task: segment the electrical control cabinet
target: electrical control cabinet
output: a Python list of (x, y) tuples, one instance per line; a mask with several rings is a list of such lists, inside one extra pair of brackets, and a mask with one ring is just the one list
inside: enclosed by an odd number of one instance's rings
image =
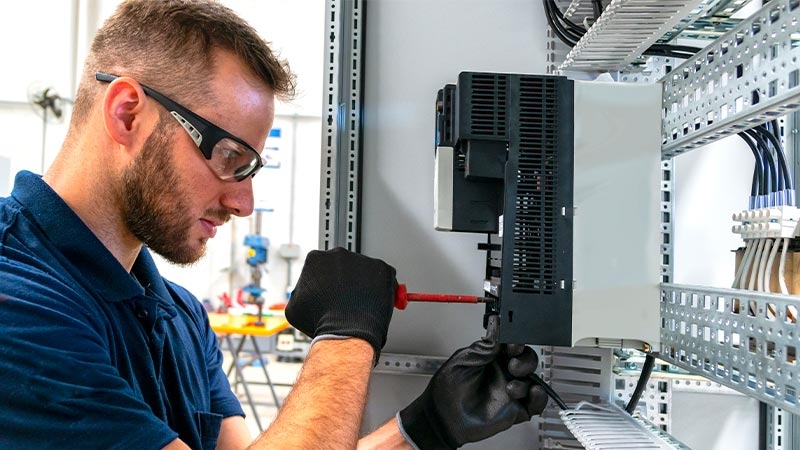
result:
[[(673, 411), (669, 391), (715, 389), (716, 382), (771, 406), (767, 413), (766, 449), (779, 450), (794, 442), (788, 419), (799, 411), (795, 370), (775, 366), (775, 352), (782, 344), (769, 335), (797, 338), (797, 324), (762, 312), (796, 305), (796, 299), (704, 286), (730, 270), (699, 249), (731, 224), (716, 227), (704, 204), (697, 214), (686, 214), (686, 200), (694, 197), (699, 174), (706, 192), (721, 170), (716, 160), (711, 170), (685, 171), (685, 165), (722, 151), (722, 138), (799, 108), (797, 0), (745, 1), (690, 0), (671, 2), (632, 0), (606, 2), (572, 1), (545, 4), (501, 0), (464, 6), (454, 1), (355, 2), (328, 0), (326, 32), (326, 93), (323, 122), (323, 248), (341, 245), (393, 261), (400, 276), (424, 291), (474, 293), (480, 280), (493, 278), (474, 246), (495, 247), (488, 267), (503, 271), (503, 237), (510, 233), (505, 220), (506, 171), (501, 188), (496, 180), (497, 148), (506, 160), (511, 149), (493, 141), (488, 152), (440, 141), (438, 168), (428, 152), (434, 124), (430, 119), (431, 94), (448, 82), (454, 84), (441, 95), (455, 95), (458, 71), (557, 74), (583, 80), (605, 73), (619, 82), (649, 85), (660, 106), (660, 174), (654, 175), (615, 151), (645, 149), (651, 135), (641, 128), (642, 115), (620, 111), (622, 101), (638, 112), (645, 102), (638, 92), (621, 86), (605, 89), (606, 102), (590, 103), (578, 83), (573, 81), (573, 152), (572, 281), (571, 309), (585, 315), (548, 321), (570, 321), (570, 343), (591, 343), (584, 336), (623, 335), (637, 323), (650, 330), (654, 318), (641, 312), (631, 286), (647, 286), (637, 300), (646, 303), (653, 293), (649, 281), (642, 284), (638, 272), (656, 271), (660, 282), (660, 345), (649, 350), (658, 357), (708, 381), (670, 379), (647, 385), (647, 420), (669, 434), (675, 424), (683, 438), (699, 434), (716, 441), (719, 448), (756, 448), (751, 417), (737, 416), (732, 409), (694, 401), (690, 409), (715, 420), (670, 422)], [(373, 430), (421, 391), (438, 360), (479, 333), (480, 307), (418, 305), (394, 317), (386, 347), (372, 380), (363, 431)], [(619, 357), (608, 348), (543, 346), (540, 351), (543, 376), (570, 404), (625, 400), (624, 392), (611, 392), (611, 360)], [(468, 448), (582, 448), (550, 407), (537, 421), (519, 425)], [(636, 232), (653, 228), (651, 217), (658, 217), (658, 233), (646, 233), (659, 253), (629, 272), (627, 252), (638, 252), (641, 246)], [(558, 15), (588, 29), (575, 45), (559, 42), (552, 18)], [(434, 236), (428, 196), (433, 172), (438, 174), (436, 228), (455, 231)], [(592, 201), (620, 179), (630, 181), (621, 198), (609, 194), (605, 201)], [(685, 238), (692, 232), (675, 215), (706, 231), (702, 244)], [(698, 52), (671, 46), (679, 37), (696, 40), (704, 48)], [(709, 144), (702, 157), (674, 161), (677, 155)], [(644, 189), (640, 194), (653, 199), (645, 205), (626, 202), (626, 195)], [(731, 337), (745, 329), (759, 331), (743, 345)], [(495, 271), (500, 304), (505, 309), (502, 273)], [(463, 157), (464, 177), (441, 169), (455, 165)], [(466, 151), (487, 167), (466, 167)], [(681, 285), (689, 265), (697, 285)], [(692, 448), (711, 448), (711, 443), (693, 438)], [(754, 315), (739, 315), (742, 304), (753, 305)], [(471, 198), (480, 200), (466, 210), (458, 205)], [(787, 125), (785, 137), (791, 138), (797, 125)], [(577, 143), (582, 140), (592, 143), (584, 153)], [(592, 205), (608, 209), (601, 215), (592, 212)], [(590, 329), (602, 322), (614, 329)], [(676, 443), (663, 448), (690, 448)], [(630, 133), (645, 133), (638, 141)], [(440, 186), (454, 186), (450, 194)]]
[(487, 295), (497, 299), (486, 308), (501, 315), (500, 339), (506, 342), (564, 346), (645, 347), (659, 344), (659, 239), (661, 86), (577, 81), (561, 76), (476, 72), (461, 72), (456, 84), (447, 84), (437, 94), (435, 173), (435, 226), (438, 230), (494, 234), (486, 249), (494, 254), (487, 261), (485, 288)]

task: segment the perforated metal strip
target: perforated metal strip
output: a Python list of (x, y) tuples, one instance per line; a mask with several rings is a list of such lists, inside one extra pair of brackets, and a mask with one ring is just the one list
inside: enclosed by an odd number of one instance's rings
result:
[(353, 251), (359, 251), (360, 227), (360, 173), (362, 89), (362, 38), (365, 19), (363, 0), (326, 0), (326, 33), (327, 39), (324, 64), (324, 103), (323, 108), (320, 213), (320, 249), (326, 249), (341, 246)]
[(674, 190), (674, 162), (670, 159), (662, 162), (661, 199), (661, 237), (660, 250), (662, 259), (660, 266), (661, 283), (668, 283), (672, 281), (674, 270), (673, 265), (674, 243), (674, 202), (672, 197)]
[(736, 133), (800, 108), (800, 71), (798, 65), (800, 54), (796, 33), (800, 30), (800, 0), (773, 0), (692, 58), (687, 60), (663, 79), (663, 133), (662, 156), (668, 158)]
[(797, 323), (797, 315), (800, 304), (799, 297), (726, 289), (669, 284), (663, 284), (661, 299), (661, 359), (749, 396), (796, 414), (800, 413), (800, 369), (797, 362), (797, 350), (800, 345), (800, 330)]

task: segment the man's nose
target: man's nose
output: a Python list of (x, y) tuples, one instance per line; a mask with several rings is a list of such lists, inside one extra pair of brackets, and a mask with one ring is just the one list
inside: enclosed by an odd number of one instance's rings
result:
[(254, 199), (252, 178), (248, 177), (240, 182), (226, 183), (228, 188), (223, 195), (221, 200), (222, 206), (226, 207), (232, 214), (241, 217), (249, 216), (254, 211)]

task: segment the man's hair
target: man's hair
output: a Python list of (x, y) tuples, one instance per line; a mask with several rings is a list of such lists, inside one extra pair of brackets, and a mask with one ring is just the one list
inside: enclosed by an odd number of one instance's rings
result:
[(129, 0), (122, 3), (115, 12), (96, 33), (86, 60), (74, 106), (72, 124), (81, 123), (87, 118), (95, 98), (106, 88), (94, 79), (97, 71), (123, 76), (129, 76), (146, 85), (153, 87), (168, 96), (174, 96), (187, 105), (202, 103), (210, 99), (209, 84), (214, 66), (214, 50), (225, 50), (237, 56), (254, 75), (272, 89), (279, 99), (290, 100), (295, 94), (295, 77), (284, 60), (279, 57), (248, 23), (226, 7), (212, 0)]

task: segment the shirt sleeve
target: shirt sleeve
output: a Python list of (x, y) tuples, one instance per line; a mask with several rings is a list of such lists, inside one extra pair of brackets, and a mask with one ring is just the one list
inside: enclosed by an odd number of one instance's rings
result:
[(122, 379), (111, 362), (108, 352), (110, 333), (103, 333), (100, 319), (92, 316), (86, 307), (73, 301), (76, 294), (63, 285), (56, 285), (52, 277), (0, 260), (0, 378), (0, 421), (5, 431), (0, 432), (0, 448), (48, 448), (161, 449), (179, 436), (154, 415), (146, 403), (137, 397), (129, 384)]

